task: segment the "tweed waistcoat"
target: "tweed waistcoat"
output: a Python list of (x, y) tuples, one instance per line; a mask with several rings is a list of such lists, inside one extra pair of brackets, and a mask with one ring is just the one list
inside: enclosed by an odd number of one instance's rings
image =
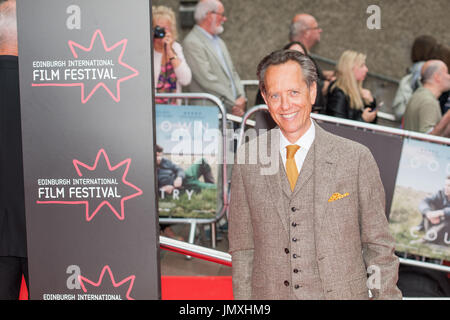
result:
[[(286, 213), (289, 223), (289, 243), (290, 267), (292, 295), (292, 299), (324, 299), (322, 284), (319, 273), (315, 243), (314, 226), (314, 180), (312, 176), (300, 173), (296, 186), (292, 193), (285, 170), (280, 168), (280, 183), (284, 200), (286, 204)], [(313, 150), (310, 150), (308, 157), (314, 156)], [(282, 168), (284, 164), (280, 162)], [(304, 182), (300, 180), (306, 178)], [(304, 170), (308, 170), (307, 166)]]

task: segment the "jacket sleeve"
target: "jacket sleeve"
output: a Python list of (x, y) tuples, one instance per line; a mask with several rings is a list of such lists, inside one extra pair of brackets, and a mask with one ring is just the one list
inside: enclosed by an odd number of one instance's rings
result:
[[(426, 133), (427, 133), (431, 132), (441, 119), (442, 115), (441, 116), (441, 111), (439, 107), (435, 107), (437, 108), (419, 108), (418, 112), (419, 114), (419, 132)], [(426, 101), (424, 104), (427, 103)]]
[(364, 147), (359, 160), (358, 177), (360, 230), (363, 253), (363, 259), (368, 270), (376, 270), (374, 276), (378, 278), (371, 290), (375, 299), (401, 299), (402, 295), (397, 286), (399, 262), (398, 258), (395, 254), (395, 241), (390, 233), (387, 219), (385, 213), (385, 195), (378, 168), (374, 158), (368, 149)]
[(186, 86), (190, 84), (192, 77), (192, 75), (191, 70), (185, 59), (182, 48), (180, 44), (174, 41), (173, 45), (173, 49), (181, 63), (180, 64), (174, 71), (177, 77), (177, 81), (183, 86)]
[[(377, 107), (377, 103), (375, 97), (372, 102), (368, 104), (365, 104), (364, 109), (368, 108), (372, 111)], [(378, 120), (378, 116), (376, 116), (374, 120), (371, 122), (370, 123), (376, 124)], [(359, 117), (359, 121), (364, 121), (362, 117), (362, 111)]]
[[(349, 107), (347, 99), (344, 92), (338, 88), (336, 86), (334, 89), (328, 92), (327, 109), (327, 114), (335, 117), (348, 119), (348, 109)], [(331, 83), (330, 86), (332, 85)]]
[(230, 94), (225, 84), (221, 82), (216, 74), (215, 74), (208, 55), (204, 46), (191, 40), (183, 42), (184, 54), (187, 62), (191, 69), (193, 77), (200, 86), (202, 88), (209, 93), (215, 95), (223, 100), (227, 106), (233, 106), (236, 100)]
[(245, 98), (246, 96), (245, 92), (244, 87), (241, 82), (241, 80), (239, 74), (238, 74), (231, 58), (231, 56), (224, 42), (221, 39), (222, 48), (227, 60), (227, 64), (230, 66), (234, 83), (236, 87), (237, 97), (241, 96)]
[(229, 250), (232, 256), (232, 278), (234, 299), (238, 300), (247, 299), (251, 299), (252, 285), (253, 249), (254, 249), (253, 238), (253, 234), (251, 222), (250, 211), (247, 201), (241, 171), (240, 165), (236, 164), (233, 169), (231, 184), (231, 190), (229, 218)]

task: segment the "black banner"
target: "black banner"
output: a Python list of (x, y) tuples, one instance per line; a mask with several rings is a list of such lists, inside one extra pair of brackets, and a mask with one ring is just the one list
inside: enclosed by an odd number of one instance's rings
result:
[(25, 189), (31, 299), (66, 300), (119, 299), (160, 299), (159, 244), (158, 240), (154, 160), (154, 124), (152, 70), (150, 3), (145, 0), (122, 1), (116, 0), (18, 0), (19, 58)]

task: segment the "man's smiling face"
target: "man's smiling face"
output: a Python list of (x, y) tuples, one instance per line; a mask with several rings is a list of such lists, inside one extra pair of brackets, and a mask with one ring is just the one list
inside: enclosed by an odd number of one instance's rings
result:
[(292, 143), (298, 140), (309, 128), (311, 124), (310, 117), (311, 110), (316, 97), (316, 84), (314, 83), (308, 87), (303, 75), (301, 67), (296, 61), (288, 61), (282, 64), (269, 66), (265, 74), (264, 79), (265, 92), (262, 93), (273, 119), (277, 123), (285, 137)]

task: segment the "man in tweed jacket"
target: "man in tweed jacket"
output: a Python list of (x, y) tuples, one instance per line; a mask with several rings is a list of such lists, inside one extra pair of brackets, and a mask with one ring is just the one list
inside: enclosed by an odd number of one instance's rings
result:
[[(370, 151), (364, 146), (324, 131), (310, 118), (311, 108), (316, 96), (316, 74), (314, 65), (308, 57), (293, 51), (276, 51), (262, 60), (258, 67), (258, 75), (262, 94), (278, 127), (241, 146), (238, 152), (232, 175), (229, 220), (230, 225), (229, 238), (232, 261), (233, 289), (235, 299), (369, 299), (369, 290), (375, 299), (401, 299), (401, 293), (397, 286), (399, 260), (394, 254), (394, 241), (389, 232), (385, 211), (385, 196), (377, 165)], [(295, 163), (299, 174), (294, 187), (289, 184), (286, 172), (286, 147), (289, 143), (300, 146), (295, 155)]]

